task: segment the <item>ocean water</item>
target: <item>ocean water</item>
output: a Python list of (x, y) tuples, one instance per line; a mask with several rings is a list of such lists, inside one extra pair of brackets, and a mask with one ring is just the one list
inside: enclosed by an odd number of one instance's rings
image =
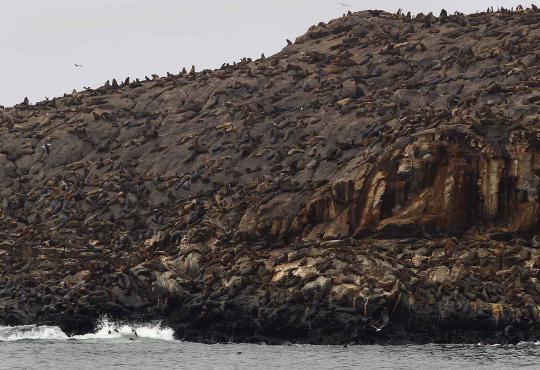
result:
[(69, 337), (57, 327), (37, 326), (0, 327), (0, 369), (188, 369), (394, 369), (487, 369), (540, 368), (540, 343), (523, 343), (508, 346), (460, 345), (353, 346), (327, 346), (293, 345), (216, 344), (210, 345), (173, 340), (173, 330), (161, 327), (159, 323), (144, 325), (117, 324), (103, 319), (95, 333)]

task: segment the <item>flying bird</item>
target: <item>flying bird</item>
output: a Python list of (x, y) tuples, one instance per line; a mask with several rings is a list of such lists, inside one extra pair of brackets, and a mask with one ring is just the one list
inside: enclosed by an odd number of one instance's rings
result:
[(83, 65), (82, 65), (75, 63), (74, 62), (74, 66), (77, 68), (83, 68)]
[(382, 326), (378, 327), (374, 325), (368, 325), (371, 327), (374, 329), (375, 329), (376, 332), (381, 332), (384, 327), (388, 325), (388, 323), (384, 324)]
[(339, 4), (344, 7), (350, 7), (348, 4), (341, 2)]

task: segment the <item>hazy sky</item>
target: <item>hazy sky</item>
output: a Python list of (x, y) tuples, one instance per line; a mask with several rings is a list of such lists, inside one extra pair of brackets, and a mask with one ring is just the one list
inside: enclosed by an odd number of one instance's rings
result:
[[(449, 2), (420, 0), (399, 1), (387, 0), (372, 1), (354, 0), (273, 0), (267, 1), (245, 0), (25, 0), (0, 0), (0, 105), (8, 106), (21, 102), (26, 95), (32, 103), (86, 86), (97, 87), (109, 79), (142, 78), (146, 75), (176, 73), (186, 66), (196, 65), (197, 70), (219, 67), (223, 62), (231, 62), (246, 57), (258, 58), (263, 51), (268, 56), (284, 48), (286, 38), (293, 39), (302, 34), (313, 24), (338, 17), (348, 10), (382, 9), (395, 12), (398, 8), (415, 13), (432, 11), (438, 15), (442, 7), (451, 12), (457, 10), (468, 13), (483, 10), (490, 6), (514, 7), (521, 3), (517, 1), (454, 0)], [(83, 64), (84, 68), (75, 68), (73, 63)], [(523, 1), (522, 6), (529, 6), (531, 1)]]

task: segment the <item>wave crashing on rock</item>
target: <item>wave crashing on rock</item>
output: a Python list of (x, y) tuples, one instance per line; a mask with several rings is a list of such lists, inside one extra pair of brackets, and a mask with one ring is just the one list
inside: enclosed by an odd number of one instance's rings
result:
[(86, 334), (69, 336), (57, 326), (37, 325), (0, 326), (0, 342), (5, 341), (32, 340), (90, 340), (113, 339), (135, 339), (134, 330), (137, 334), (137, 339), (146, 339), (170, 341), (174, 340), (172, 329), (161, 326), (161, 322), (150, 323), (144, 324), (115, 322), (106, 318), (102, 318), (98, 323), (95, 332)]

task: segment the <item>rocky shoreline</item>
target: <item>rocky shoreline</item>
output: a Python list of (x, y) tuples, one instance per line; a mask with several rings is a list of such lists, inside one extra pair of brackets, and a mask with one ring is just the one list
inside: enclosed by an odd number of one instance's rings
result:
[(104, 86), (33, 104), (26, 102), (0, 112), (0, 325), (56, 324), (69, 333), (89, 333), (100, 316), (137, 321), (160, 320), (175, 330), (176, 338), (206, 342), (295, 342), (321, 344), (376, 343), (498, 343), (540, 340), (540, 247), (539, 232), (540, 140), (539, 121), (540, 12), (534, 8), (464, 15), (411, 15), (369, 11), (348, 14), (327, 24), (320, 23), (272, 57), (227, 64), (217, 71), (186, 72), (139, 81), (107, 82)]
[[(144, 321), (163, 319), (163, 324), (173, 328), (178, 339), (206, 342), (226, 342), (231, 341), (276, 343), (289, 342), (322, 344), (375, 343), (500, 343), (539, 340), (535, 277), (528, 272), (527, 266), (538, 261), (539, 250), (523, 239), (510, 243), (481, 238), (461, 240), (447, 238), (435, 240), (410, 239), (329, 242), (333, 247), (306, 245), (269, 251), (235, 245), (213, 248), (200, 245), (197, 252), (184, 253), (183, 261), (150, 259), (122, 272), (104, 270), (83, 270), (72, 275), (55, 269), (50, 271), (49, 284), (33, 288), (4, 283), (2, 292), (21, 294), (5, 301), (0, 312), (5, 324), (35, 323), (57, 325), (71, 335), (91, 332), (97, 319), (104, 315), (120, 320)], [(29, 282), (36, 271), (47, 271), (47, 267), (26, 263), (17, 273), (20, 281)], [(42, 306), (36, 316), (31, 315), (36, 304)], [(55, 282), (54, 275), (60, 278), (67, 275), (71, 278)], [(23, 308), (15, 309), (9, 305), (15, 306), (27, 300)], [(226, 257), (230, 258), (227, 264), (215, 264)], [(90, 267), (83, 261), (81, 269)], [(178, 275), (187, 277), (179, 282)], [(216, 281), (217, 274), (225, 277)], [(155, 257), (163, 255), (155, 250)]]

